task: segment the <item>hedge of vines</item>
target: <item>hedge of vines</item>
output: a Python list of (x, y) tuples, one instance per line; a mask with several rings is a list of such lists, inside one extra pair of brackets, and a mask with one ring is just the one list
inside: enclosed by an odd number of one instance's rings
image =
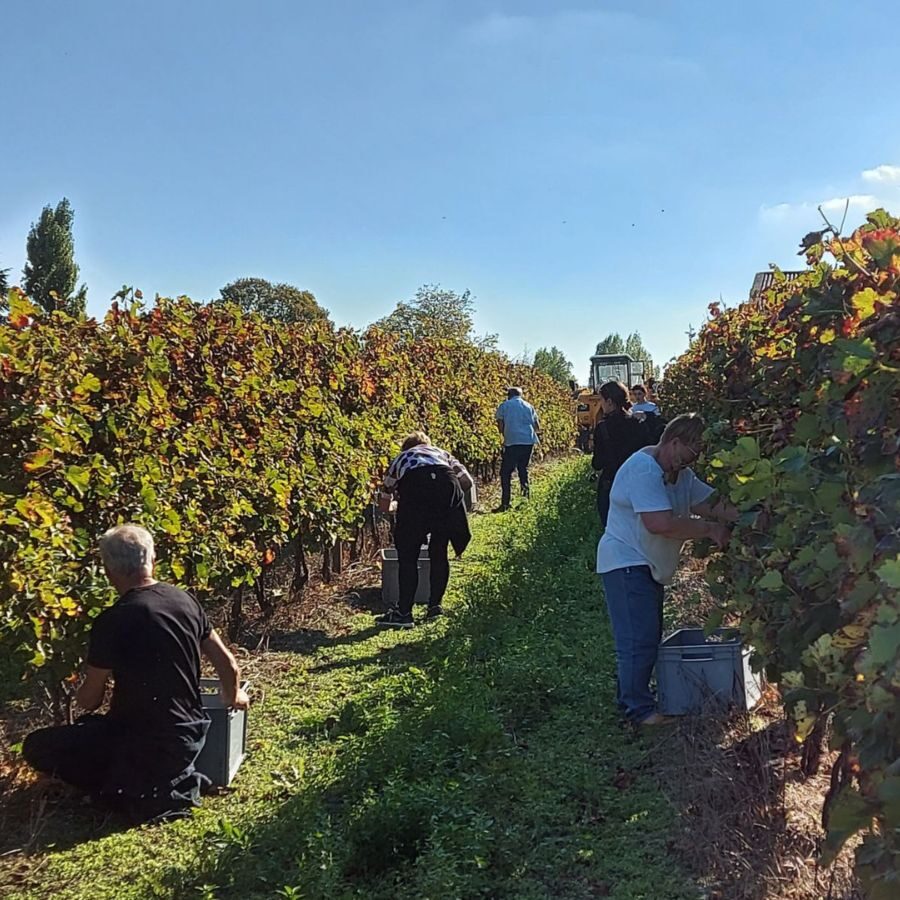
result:
[(96, 553), (97, 538), (108, 526), (127, 521), (145, 524), (158, 539), (159, 577), (186, 585), (204, 597), (255, 581), (290, 541), (311, 548), (352, 536), (401, 434), (420, 427), (476, 471), (492, 464), (500, 447), (493, 411), (510, 384), (521, 384), (541, 415), (545, 451), (571, 447), (573, 419), (571, 398), (549, 376), (468, 344), (439, 341), (407, 342), (379, 331), (334, 330), (330, 325), (286, 326), (243, 315), (237, 308), (161, 299), (153, 309), (115, 305), (103, 321), (43, 315), (21, 294), (12, 293), (9, 318), (0, 327), (0, 650), (16, 660), (16, 669), (54, 684), (74, 671), (82, 656), (89, 622), (112, 598)]
[(820, 732), (825, 719), (831, 717), (833, 747), (840, 750), (822, 819), (827, 831), (823, 856), (829, 862), (852, 834), (865, 833), (856, 853), (857, 869), (870, 898), (900, 896), (900, 302), (900, 221), (879, 209), (849, 238), (826, 232), (805, 242), (810, 269), (792, 282), (776, 271), (775, 285), (762, 296), (731, 310), (712, 303), (710, 319), (693, 344), (665, 373), (667, 407), (701, 411), (711, 424), (710, 473), (744, 513), (727, 551), (709, 565), (710, 583), (726, 609), (739, 615), (744, 636), (765, 661), (769, 675), (781, 685), (801, 743)]

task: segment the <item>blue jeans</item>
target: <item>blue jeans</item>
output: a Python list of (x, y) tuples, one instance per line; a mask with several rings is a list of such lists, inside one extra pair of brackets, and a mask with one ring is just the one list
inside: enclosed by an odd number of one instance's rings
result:
[(501, 506), (509, 506), (511, 501), (511, 484), (513, 471), (517, 471), (523, 496), (529, 497), (529, 484), (528, 467), (533, 450), (533, 444), (525, 445), (508, 445), (504, 447), (500, 469), (501, 491)]
[(616, 652), (618, 680), (617, 703), (620, 709), (631, 722), (639, 723), (655, 712), (655, 700), (649, 686), (662, 636), (662, 610), (664, 587), (653, 580), (648, 566), (635, 566), (615, 570), (602, 574), (607, 606), (611, 622)]

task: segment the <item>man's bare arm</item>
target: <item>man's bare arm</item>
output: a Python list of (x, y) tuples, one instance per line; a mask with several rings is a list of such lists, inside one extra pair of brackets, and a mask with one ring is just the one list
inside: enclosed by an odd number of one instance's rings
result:
[(249, 705), (249, 699), (247, 695), (240, 687), (240, 671), (236, 659), (222, 641), (216, 631), (212, 630), (208, 638), (201, 643), (201, 650), (214, 667), (219, 678), (223, 700), (227, 706), (237, 709), (246, 709)]
[(107, 683), (111, 673), (110, 669), (103, 669), (87, 665), (84, 679), (76, 692), (76, 701), (80, 707), (88, 711), (95, 711), (102, 703), (105, 696)]
[(668, 538), (682, 540), (696, 540), (708, 538), (714, 541), (719, 547), (725, 547), (730, 537), (730, 530), (722, 524), (697, 518), (681, 517), (675, 516), (671, 510), (640, 513), (643, 526), (652, 534)]

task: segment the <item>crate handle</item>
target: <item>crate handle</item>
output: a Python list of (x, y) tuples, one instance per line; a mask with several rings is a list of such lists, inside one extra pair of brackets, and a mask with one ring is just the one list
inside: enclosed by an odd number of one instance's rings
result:
[(697, 655), (693, 654), (691, 655), (685, 654), (682, 658), (682, 662), (709, 662), (713, 661), (713, 656), (709, 655)]

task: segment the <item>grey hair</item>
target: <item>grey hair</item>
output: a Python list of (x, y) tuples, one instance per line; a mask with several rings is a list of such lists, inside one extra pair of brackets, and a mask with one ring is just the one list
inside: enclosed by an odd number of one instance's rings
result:
[(109, 571), (124, 577), (151, 576), (155, 559), (155, 550), (153, 538), (149, 531), (137, 525), (126, 524), (110, 528), (100, 537), (99, 548), (104, 564)]
[(513, 399), (514, 397), (518, 397), (522, 396), (523, 392), (521, 387), (509, 387), (507, 391), (508, 399)]

